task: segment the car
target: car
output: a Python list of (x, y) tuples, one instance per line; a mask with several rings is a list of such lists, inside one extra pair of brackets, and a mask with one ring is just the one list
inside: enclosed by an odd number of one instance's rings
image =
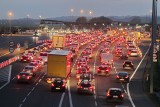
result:
[(34, 50), (28, 50), (28, 54), (29, 53), (33, 54), (34, 57), (36, 55), (36, 51)]
[(108, 76), (111, 69), (110, 65), (103, 63), (98, 67), (97, 72), (98, 74), (102, 73), (100, 74), (106, 74), (104, 75)]
[(31, 57), (26, 54), (24, 54), (23, 56), (22, 54), (20, 61), (23, 62), (29, 62), (33, 60), (33, 57)]
[(79, 81), (85, 80), (92, 81), (94, 79), (94, 75), (90, 72), (85, 72), (87, 73), (82, 73), (79, 78)]
[(110, 89), (106, 90), (106, 98), (107, 102), (123, 102), (124, 97), (123, 92), (120, 88), (108, 88)]
[(47, 57), (48, 53), (46, 52), (40, 52), (39, 57), (40, 58), (45, 62), (43, 63), (47, 63)]
[(42, 60), (38, 59), (34, 60), (30, 62), (36, 62), (40, 67), (44, 65), (44, 62)]
[(87, 71), (88, 73), (90, 69), (89, 65), (85, 64), (82, 63), (79, 67), (82, 67), (87, 69)]
[(37, 62), (31, 62), (30, 61), (29, 66), (31, 66), (35, 67), (36, 71), (40, 69), (42, 67), (40, 66), (39, 65)]
[(31, 70), (34, 74), (37, 70), (34, 66), (30, 66), (28, 65), (24, 67), (22, 71)]
[(132, 50), (129, 52), (128, 51), (129, 56), (134, 57), (135, 57), (139, 56), (139, 54), (138, 50), (134, 50), (136, 49)]
[(116, 79), (119, 83), (119, 81), (122, 82), (129, 82), (129, 76), (128, 72), (123, 71), (118, 71), (120, 72), (117, 72)]
[(125, 60), (123, 64), (123, 69), (130, 69), (134, 70), (134, 66), (132, 61), (128, 60)]
[(80, 76), (80, 74), (85, 73), (87, 73), (87, 69), (84, 67), (79, 67), (76, 72), (76, 78), (79, 78)]
[(15, 77), (17, 78), (17, 82), (25, 82), (30, 83), (32, 80), (33, 74), (29, 72), (21, 72)]
[(66, 88), (66, 81), (64, 79), (60, 78), (55, 78), (51, 84), (51, 91), (60, 91), (65, 92)]
[(84, 93), (93, 95), (94, 93), (94, 87), (91, 83), (90, 81), (86, 80), (82, 80), (82, 81), (77, 83), (77, 93), (79, 94)]
[(122, 53), (119, 58), (123, 60), (127, 60), (128, 58), (128, 54), (124, 53)]

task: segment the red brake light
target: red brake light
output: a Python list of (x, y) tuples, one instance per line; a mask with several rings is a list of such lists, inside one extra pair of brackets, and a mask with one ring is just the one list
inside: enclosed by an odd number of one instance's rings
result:
[(65, 84), (63, 84), (62, 87), (65, 87)]
[(116, 77), (117, 78), (119, 78), (118, 74)]
[(107, 92), (107, 96), (110, 96), (109, 92), (108, 94)]
[(124, 77), (127, 78), (128, 78), (128, 76)]
[(121, 96), (122, 97), (124, 97), (123, 93)]
[(27, 79), (30, 79), (30, 76), (27, 76)]
[(94, 88), (91, 86), (88, 88), (92, 90)]
[(54, 85), (52, 82), (51, 86), (53, 87)]
[(17, 75), (17, 79), (20, 79), (20, 77), (21, 76)]

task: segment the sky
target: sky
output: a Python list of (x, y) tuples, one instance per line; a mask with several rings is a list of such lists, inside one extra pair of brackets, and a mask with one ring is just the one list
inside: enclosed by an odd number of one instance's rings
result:
[[(13, 14), (12, 18), (15, 19), (22, 18), (26, 18), (28, 17), (37, 19), (41, 17), (42, 18), (51, 18), (65, 16), (93, 16), (91, 17), (104, 16), (142, 16), (151, 15), (152, 4), (152, 0), (0, 0), (0, 19), (7, 19), (8, 17), (8, 12), (12, 12)], [(157, 8), (157, 12), (159, 16), (160, 14), (160, 0), (158, 0)], [(80, 10), (83, 10), (83, 13), (80, 13)], [(89, 11), (92, 11), (92, 14), (89, 14)], [(75, 11), (71, 12), (71, 10), (72, 9)]]

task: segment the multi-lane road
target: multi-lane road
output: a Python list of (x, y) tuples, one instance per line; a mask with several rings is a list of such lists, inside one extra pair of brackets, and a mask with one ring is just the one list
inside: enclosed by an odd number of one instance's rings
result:
[[(1, 107), (115, 107), (113, 106), (118, 105), (120, 104), (118, 103), (107, 103), (106, 100), (106, 89), (110, 88), (111, 87), (115, 87), (123, 89), (125, 94), (124, 101), (124, 103), (119, 105), (128, 105), (130, 107), (154, 107), (153, 103), (150, 101), (143, 91), (142, 82), (143, 84), (143, 74), (145, 63), (147, 59), (144, 57), (149, 47), (149, 42), (143, 41), (144, 40), (140, 41), (142, 42), (139, 46), (144, 56), (140, 57), (129, 57), (130, 60), (132, 60), (136, 69), (134, 70), (127, 70), (132, 78), (130, 82), (128, 83), (120, 83), (116, 82), (116, 72), (119, 71), (124, 71), (122, 67), (123, 60), (121, 60), (117, 57), (114, 57), (114, 67), (112, 68), (110, 76), (106, 77), (107, 76), (100, 76), (96, 75), (96, 70), (99, 64), (100, 64), (99, 57), (99, 50), (101, 46), (104, 43), (102, 43), (93, 50), (93, 57), (90, 61), (89, 64), (91, 71), (91, 72), (95, 73), (95, 88), (94, 95), (88, 95), (82, 94), (84, 95), (77, 94), (77, 81), (75, 77), (76, 75), (75, 62), (76, 64), (76, 59), (75, 57), (71, 75), (71, 76), (68, 82), (67, 81), (68, 86), (66, 91), (64, 93), (58, 92), (51, 92), (50, 89), (50, 84), (47, 84), (44, 80), (45, 75), (47, 70), (45, 64), (43, 67), (37, 74), (35, 78), (34, 79), (33, 83), (29, 84), (17, 84), (15, 77), (23, 68), (28, 63), (23, 63), (18, 61), (12, 64), (12, 69), (11, 80), (9, 84), (2, 89), (0, 91), (0, 103)], [(79, 51), (79, 55), (87, 46), (87, 44), (83, 46), (82, 46), (80, 50)], [(114, 50), (114, 43), (110, 46), (110, 50)], [(19, 42), (19, 40), (16, 41)]]

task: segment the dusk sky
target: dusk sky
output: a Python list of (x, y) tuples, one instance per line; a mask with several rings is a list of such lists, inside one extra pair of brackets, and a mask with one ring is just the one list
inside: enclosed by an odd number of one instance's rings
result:
[[(89, 12), (90, 10), (94, 13), (90, 16), (133, 16), (135, 15), (140, 16), (149, 15), (151, 14), (152, 4), (152, 0), (0, 0), (0, 19), (5, 19), (7, 18), (7, 14), (9, 11), (13, 12), (14, 16), (13, 17), (14, 19), (21, 18), (26, 18), (28, 13), (30, 18), (39, 18), (39, 16), (42, 16), (44, 18), (52, 18), (62, 16), (69, 16), (73, 15), (76, 16), (80, 16), (80, 12), (81, 8), (82, 10), (83, 8), (84, 12), (81, 16), (89, 16)], [(158, 0), (158, 5), (157, 3), (158, 9), (158, 15), (160, 15), (160, 1)], [(74, 9), (74, 11), (73, 13), (69, 10)]]

